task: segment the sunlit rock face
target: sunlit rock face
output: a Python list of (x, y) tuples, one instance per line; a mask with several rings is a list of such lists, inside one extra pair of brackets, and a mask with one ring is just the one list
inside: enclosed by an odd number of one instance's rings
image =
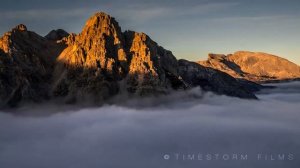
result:
[[(55, 80), (53, 90), (55, 96), (66, 96), (75, 101), (77, 97), (85, 97), (86, 95), (94, 97), (97, 102), (108, 98), (124, 90), (139, 95), (161, 93), (165, 93), (175, 87), (185, 87), (178, 74), (177, 69), (177, 61), (170, 51), (168, 51), (159, 46), (145, 34), (128, 31), (122, 34), (121, 29), (115, 19), (104, 13), (97, 13), (88, 20), (82, 32), (78, 35), (70, 35), (66, 40), (68, 46), (60, 55), (57, 60), (57, 64), (55, 72)], [(125, 83), (125, 87), (120, 87), (120, 83)]]
[(125, 36), (129, 63), (128, 85), (128, 90), (131, 92), (136, 92), (140, 94), (167, 93), (169, 90), (182, 88), (186, 88), (186, 86), (181, 78), (178, 73), (178, 65), (177, 60), (173, 54), (169, 51), (157, 45), (157, 43), (150, 39), (150, 37), (143, 33), (138, 33), (130, 31), (124, 32)]
[(249, 80), (256, 82), (263, 82), (275, 80), (288, 80), (293, 79), (300, 78), (300, 67), (297, 65), (287, 60), (274, 55), (258, 52), (239, 51), (232, 54), (227, 55), (217, 54), (209, 54), (208, 59), (209, 60), (197, 62), (204, 66), (214, 68), (227, 73), (236, 78)]
[(27, 30), (26, 26), (21, 24), (5, 34), (0, 39), (0, 99), (1, 105), (9, 105), (13, 106), (22, 101), (38, 101), (48, 97), (48, 91), (50, 80), (52, 75), (53, 67), (56, 58), (64, 48), (64, 44), (60, 43), (51, 42), (35, 33)]
[(192, 62), (185, 60), (180, 60), (178, 61), (179, 65), (179, 72), (185, 82), (186, 82), (193, 87), (198, 86), (207, 91), (212, 91), (218, 94), (224, 94), (229, 96), (233, 96), (243, 98), (256, 99), (256, 97), (249, 89), (239, 82), (234, 78), (224, 72), (213, 69), (214, 68), (205, 67), (194, 62)]
[(119, 26), (115, 19), (104, 13), (97, 13), (88, 20), (82, 32), (78, 35), (71, 34), (67, 40), (68, 47), (62, 52), (57, 61), (63, 63), (68, 67), (82, 67), (92, 69), (99, 69), (99, 71), (106, 71), (106, 73), (112, 73), (120, 74), (124, 73), (125, 65), (119, 63), (126, 63), (126, 55), (124, 49), (124, 40), (123, 35)]
[(26, 25), (19, 25), (11, 31), (5, 34), (0, 40), (0, 96), (2, 104), (6, 104), (15, 105), (23, 101), (36, 101), (57, 98), (62, 98), (64, 102), (74, 103), (77, 102), (84, 102), (101, 104), (116, 95), (121, 94), (136, 96), (156, 95), (167, 94), (174, 90), (188, 89), (194, 86), (200, 86), (205, 90), (213, 91), (219, 94), (223, 94), (245, 98), (256, 98), (251, 92), (247, 92), (242, 88), (238, 82), (226, 74), (204, 68), (195, 63), (185, 63), (177, 60), (171, 51), (166, 50), (160, 46), (144, 33), (139, 33), (131, 31), (122, 32), (120, 27), (114, 18), (100, 11), (88, 19), (81, 33), (77, 34), (70, 34), (60, 29), (51, 31), (48, 35), (42, 37), (33, 32), (27, 30)]
[(115, 19), (104, 13), (97, 13), (88, 20), (82, 32), (78, 35), (72, 34), (65, 40), (68, 46), (60, 55), (57, 60), (53, 90), (55, 96), (68, 96), (70, 101), (74, 101), (79, 97), (89, 96), (94, 97), (98, 100), (95, 101), (100, 101), (118, 93), (119, 91), (118, 82), (126, 75), (127, 65), (127, 59), (124, 47), (124, 38), (121, 29)]

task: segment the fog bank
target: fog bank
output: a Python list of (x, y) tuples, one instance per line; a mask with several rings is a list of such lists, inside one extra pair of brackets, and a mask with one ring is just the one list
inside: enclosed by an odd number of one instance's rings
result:
[[(40, 117), (32, 116), (18, 116), (0, 112), (0, 168), (103, 168), (107, 167), (120, 168), (147, 168), (160, 167), (169, 168), (220, 167), (264, 168), (268, 167), (277, 168), (298, 168), (300, 164), (300, 82), (295, 82), (286, 84), (275, 84), (279, 87), (274, 90), (264, 90), (258, 96), (261, 100), (245, 100), (223, 96), (219, 96), (209, 93), (203, 93), (197, 88), (187, 93), (178, 93), (166, 97), (126, 101), (121, 105), (107, 105), (102, 107), (74, 109), (67, 107), (58, 108), (53, 105), (46, 105), (34, 108), (34, 112), (55, 111), (55, 114)], [(240, 155), (247, 156), (246, 160), (241, 159)], [(20, 110), (30, 110), (30, 106)], [(209, 161), (208, 155), (212, 156)], [(237, 159), (232, 157), (239, 156)]]

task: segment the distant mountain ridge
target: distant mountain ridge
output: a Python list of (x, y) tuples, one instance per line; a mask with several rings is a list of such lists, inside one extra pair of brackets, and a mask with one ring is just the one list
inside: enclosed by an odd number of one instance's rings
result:
[(295, 79), (300, 78), (300, 68), (298, 65), (278, 56), (260, 52), (239, 51), (232, 54), (225, 55), (223, 54), (209, 54), (207, 61), (199, 61), (198, 63), (206, 67), (210, 67), (227, 73), (236, 78), (250, 80), (250, 81), (262, 83), (272, 81), (292, 80)]
[[(260, 89), (261, 85), (248, 81), (246, 78), (242, 80), (228, 72), (224, 73), (217, 68), (192, 62), (185, 60), (177, 60), (175, 56), (169, 51), (160, 46), (148, 36), (144, 33), (139, 33), (132, 31), (128, 31), (122, 32), (121, 28), (116, 20), (107, 14), (99, 11), (88, 19), (81, 33), (77, 34), (70, 34), (61, 29), (54, 30), (44, 37), (27, 30), (26, 25), (20, 25), (5, 34), (0, 39), (0, 107), (16, 106), (21, 103), (32, 102), (40, 102), (58, 98), (67, 103), (77, 103), (83, 101), (88, 101), (97, 104), (102, 104), (114, 96), (124, 93), (130, 97), (135, 96), (146, 96), (150, 95), (157, 96), (164, 94), (168, 94), (175, 90), (185, 90), (199, 86), (206, 91), (211, 91), (217, 94), (222, 94), (241, 98), (256, 99), (254, 92)], [(218, 56), (217, 60), (224, 58)], [(233, 71), (233, 74), (238, 72)]]

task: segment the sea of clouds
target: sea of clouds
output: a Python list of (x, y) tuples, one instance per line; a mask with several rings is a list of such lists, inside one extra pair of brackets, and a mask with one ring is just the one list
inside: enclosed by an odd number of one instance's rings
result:
[[(263, 90), (258, 94), (259, 100), (244, 100), (236, 98), (215, 95), (211, 93), (203, 93), (198, 87), (188, 92), (175, 93), (171, 95), (158, 98), (150, 98), (123, 101), (120, 105), (105, 105), (101, 107), (85, 108), (76, 108), (58, 105), (26, 106), (19, 109), (13, 114), (5, 112), (0, 112), (0, 168), (155, 168), (194, 168), (198, 167), (253, 168), (298, 168), (300, 164), (300, 82), (294, 82), (283, 84), (275, 84), (278, 88), (271, 90)], [(247, 156), (247, 160), (242, 160), (241, 156)], [(15, 115), (19, 113), (23, 115)]]

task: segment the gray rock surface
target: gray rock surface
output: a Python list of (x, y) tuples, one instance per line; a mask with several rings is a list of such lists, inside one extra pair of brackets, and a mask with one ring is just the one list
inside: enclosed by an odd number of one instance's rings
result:
[(27, 30), (26, 25), (19, 25), (11, 31), (4, 34), (0, 39), (0, 101), (2, 106), (9, 105), (14, 106), (21, 101), (38, 101), (49, 97), (48, 92), (49, 85), (52, 74), (54, 62), (56, 58), (63, 49), (64, 45), (49, 41), (33, 32)]
[(233, 96), (243, 98), (256, 99), (256, 97), (249, 89), (239, 82), (234, 78), (224, 72), (213, 69), (214, 68), (205, 67), (194, 62), (192, 62), (185, 60), (180, 60), (178, 61), (179, 65), (179, 73), (183, 80), (192, 86), (192, 87), (199, 86), (203, 89), (207, 91), (211, 91), (214, 92), (218, 94), (224, 94), (229, 96)]
[(45, 37), (46, 39), (54, 41), (58, 41), (63, 39), (64, 38), (69, 36), (70, 34), (64, 30), (62, 29), (56, 29), (58, 30), (53, 30), (48, 33)]

